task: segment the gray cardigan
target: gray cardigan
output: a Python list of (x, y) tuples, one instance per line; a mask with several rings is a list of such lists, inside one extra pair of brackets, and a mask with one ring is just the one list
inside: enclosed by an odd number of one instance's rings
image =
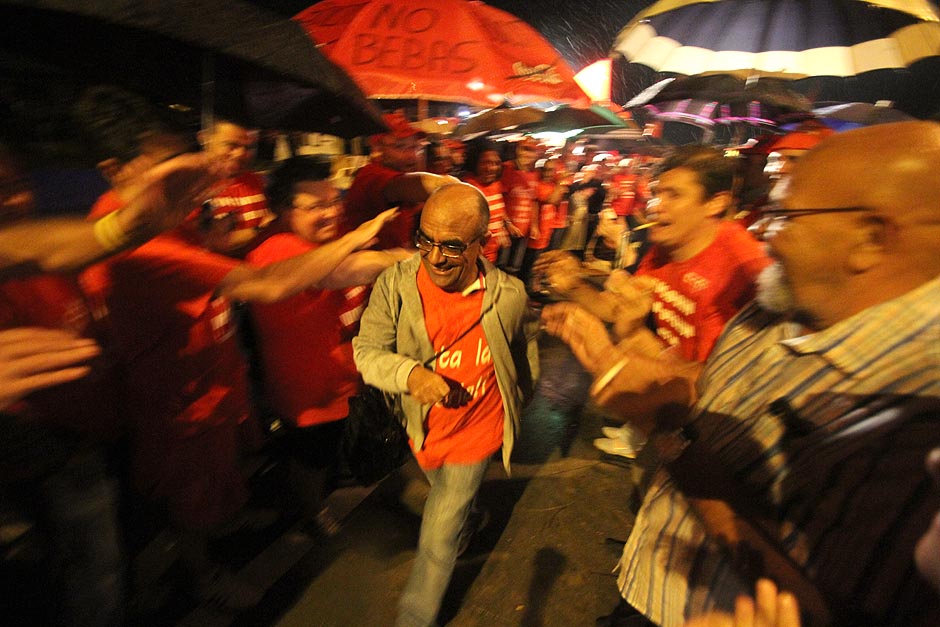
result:
[[(383, 271), (374, 285), (368, 306), (362, 316), (359, 334), (353, 340), (355, 363), (365, 382), (385, 391), (398, 394), (406, 429), (416, 448), (420, 450), (425, 440), (424, 422), (431, 405), (422, 405), (408, 394), (407, 379), (413, 368), (421, 365), (435, 354), (427, 333), (416, 278), (421, 259), (417, 254)], [(503, 272), (484, 259), (480, 258), (485, 277), (482, 325), (493, 360), (498, 387), (502, 396), (504, 409), (503, 462), (508, 474), (511, 453), (523, 406), (531, 398), (538, 375), (537, 320), (531, 313), (523, 284), (517, 279)]]

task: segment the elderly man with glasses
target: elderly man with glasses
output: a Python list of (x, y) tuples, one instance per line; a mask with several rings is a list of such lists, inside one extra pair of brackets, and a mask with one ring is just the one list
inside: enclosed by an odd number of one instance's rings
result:
[[(780, 208), (770, 215), (765, 235), (774, 263), (760, 276), (757, 300), (729, 322), (704, 367), (610, 344), (598, 319), (566, 303), (542, 314), (549, 331), (563, 337), (594, 374), (593, 399), (648, 432), (662, 465), (653, 479), (623, 552), (618, 583), (624, 600), (650, 621), (627, 624), (679, 625), (687, 617), (712, 609), (730, 610), (737, 595), (748, 591), (755, 577), (768, 576), (796, 594), (809, 625), (940, 625), (938, 599), (917, 575), (912, 557), (916, 541), (938, 509), (938, 500), (920, 466), (927, 452), (940, 444), (940, 178), (940, 126), (932, 122), (904, 122), (832, 135), (799, 161)], [(870, 176), (873, 163), (878, 163), (878, 177)]]
[(353, 341), (355, 361), (366, 383), (400, 395), (403, 418), (416, 460), (431, 484), (422, 520), (418, 550), (406, 588), (399, 603), (397, 627), (429, 627), (434, 623), (458, 556), (473, 503), (491, 457), (502, 447), (502, 459), (507, 470), (522, 407), (532, 393), (538, 364), (534, 324), (529, 323), (527, 299), (523, 283), (499, 270), (480, 255), (488, 237), (488, 206), (481, 192), (469, 184), (450, 184), (435, 191), (425, 205), (416, 239), (419, 254), (386, 270), (376, 282), (357, 337)]

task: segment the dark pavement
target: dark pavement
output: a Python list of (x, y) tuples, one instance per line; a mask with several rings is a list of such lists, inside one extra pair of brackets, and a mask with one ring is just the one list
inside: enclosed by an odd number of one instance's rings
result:
[[(589, 380), (564, 347), (548, 337), (542, 344), (543, 370), (539, 394), (527, 410), (509, 478), (498, 461), (492, 463), (478, 501), (492, 516), (459, 561), (438, 622), (449, 627), (554, 627), (593, 626), (596, 618), (609, 612), (617, 603), (614, 569), (630, 524), (635, 470), (622, 459), (620, 464), (593, 448), (591, 440), (599, 436), (603, 418), (581, 407)], [(168, 624), (211, 626), (240, 625), (339, 627), (393, 625), (397, 600), (409, 573), (417, 539), (424, 485), (414, 461), (373, 488), (348, 487), (331, 494), (328, 504), (342, 524), (335, 536), (314, 538), (289, 526), (258, 546), (223, 547), (220, 552), (241, 553), (240, 575), (268, 591), (255, 608), (237, 614), (206, 607), (190, 607)]]

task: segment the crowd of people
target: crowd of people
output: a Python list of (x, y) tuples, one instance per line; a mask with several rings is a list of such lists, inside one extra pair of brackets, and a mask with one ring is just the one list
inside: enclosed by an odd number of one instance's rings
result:
[[(368, 384), (390, 393), (428, 487), (414, 565), (400, 599), (396, 627), (434, 626), (458, 557), (485, 518), (475, 500), (491, 460), (498, 454), (506, 470), (539, 376), (538, 327), (564, 341), (593, 380), (589, 396), (610, 422), (597, 448), (636, 460), (645, 470), (644, 498), (623, 550), (617, 582), (623, 602), (599, 624), (618, 626), (932, 625), (940, 619), (940, 500), (930, 481), (940, 467), (940, 334), (937, 291), (940, 274), (940, 127), (927, 121), (896, 124), (837, 134), (806, 130), (779, 138), (768, 149), (778, 164), (762, 190), (743, 189), (739, 161), (707, 146), (682, 146), (659, 158), (547, 147), (528, 136), (513, 142), (429, 140), (398, 112), (384, 115), (388, 131), (369, 138), (370, 158), (343, 191), (329, 158), (293, 155), (262, 175), (252, 168), (257, 133), (238, 119), (218, 119), (197, 134), (176, 126), (149, 103), (115, 87), (95, 87), (74, 103), (74, 120), (109, 187), (85, 216), (39, 219), (18, 146), (0, 144), (0, 522), (6, 549), (29, 535), (43, 548), (38, 563), (56, 602), (6, 608), (40, 622), (80, 625), (124, 625), (134, 588), (125, 538), (135, 510), (161, 520), (171, 537), (192, 598), (235, 610), (256, 606), (265, 592), (211, 559), (210, 538), (288, 515), (315, 539), (336, 531), (325, 499), (343, 473), (342, 445), (349, 399)], [(243, 459), (267, 446), (290, 471), (283, 512), (251, 509)], [(0, 569), (15, 563), (8, 550)]]

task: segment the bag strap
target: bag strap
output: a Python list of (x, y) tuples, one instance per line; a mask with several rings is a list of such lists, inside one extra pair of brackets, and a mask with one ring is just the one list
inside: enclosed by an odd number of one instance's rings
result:
[(466, 329), (453, 341), (443, 348), (429, 359), (423, 362), (423, 366), (427, 368), (443, 354), (449, 350), (468, 334), (471, 331), (482, 322), (483, 317), (493, 308), (495, 301), (494, 301), (483, 311), (478, 319), (471, 326)]

